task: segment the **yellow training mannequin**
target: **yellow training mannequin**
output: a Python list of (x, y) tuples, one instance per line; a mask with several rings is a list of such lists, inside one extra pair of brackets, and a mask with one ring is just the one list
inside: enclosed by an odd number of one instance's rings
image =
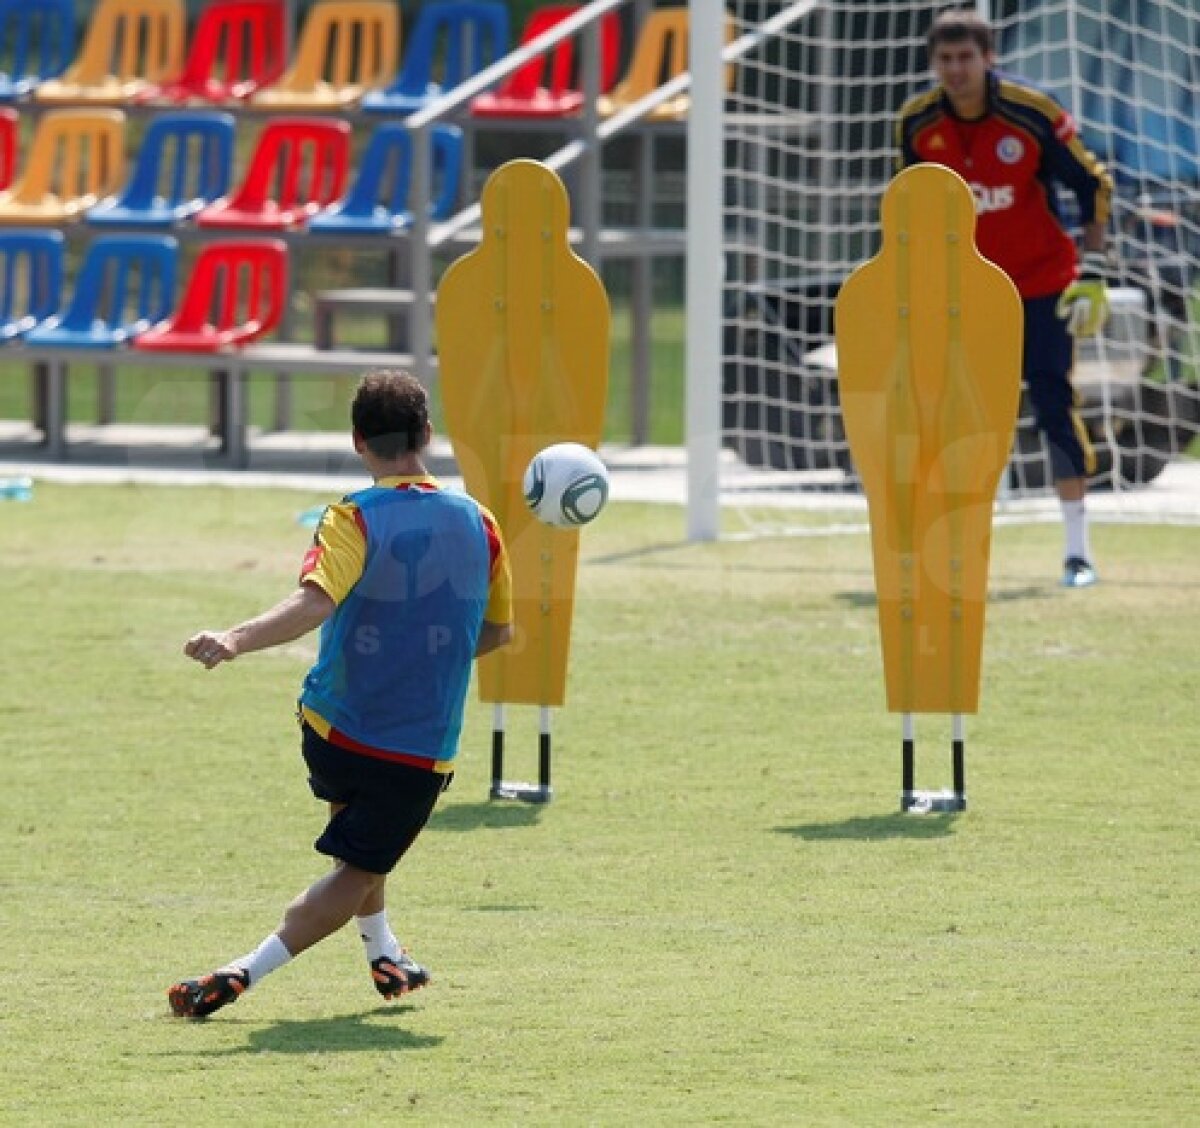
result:
[(1001, 270), (980, 256), (974, 246), (975, 211), (969, 187), (954, 171), (924, 163), (901, 172), (888, 187), (882, 202), (883, 249), (849, 277), (836, 302), (836, 330), (842, 407), (850, 448), (868, 498), (888, 706), (892, 712), (976, 712), (994, 495), (1012, 443), (1020, 392), (1023, 312), (1015, 287)]
[(608, 298), (597, 275), (568, 246), (569, 207), (565, 189), (556, 174), (535, 160), (513, 160), (489, 177), (482, 194), (483, 239), (479, 247), (451, 265), (439, 286), (436, 308), (440, 382), (447, 429), (469, 492), (494, 512), (505, 535), (513, 567), (515, 642), (480, 661), (480, 695), (485, 702), (561, 706), (564, 701), (578, 551), (579, 531), (550, 528), (534, 519), (523, 499), (522, 477), (534, 453), (553, 442), (574, 441), (596, 448), (602, 433), (607, 391), (609, 331)]

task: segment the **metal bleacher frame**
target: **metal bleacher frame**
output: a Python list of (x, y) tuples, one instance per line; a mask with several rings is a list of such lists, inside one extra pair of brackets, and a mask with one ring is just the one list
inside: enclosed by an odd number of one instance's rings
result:
[[(575, 13), (419, 111), (401, 119), (413, 133), (411, 205), (414, 221), (405, 232), (364, 238), (363, 249), (388, 250), (388, 288), (317, 291), (314, 295), (314, 345), (290, 342), (290, 317), (281, 326), (284, 339), (225, 352), (164, 354), (122, 349), (103, 354), (12, 345), (4, 349), (11, 359), (28, 359), (38, 388), (37, 413), (47, 455), (56, 461), (67, 457), (65, 389), (71, 363), (97, 364), (103, 370), (126, 365), (207, 370), (214, 375), (214, 422), (226, 460), (235, 467), (248, 465), (250, 449), (246, 416), (248, 377), (258, 371), (277, 376), (275, 425), (282, 430), (290, 418), (289, 377), (319, 374), (353, 374), (378, 366), (409, 368), (429, 387), (435, 376), (432, 311), (437, 257), (464, 253), (479, 241), (480, 207), (474, 202), (444, 222), (431, 221), (428, 211), (432, 193), (431, 129), (442, 122), (457, 124), (470, 134), (486, 129), (544, 130), (562, 133), (566, 142), (543, 162), (558, 172), (571, 171), (573, 225), (570, 236), (582, 257), (599, 270), (604, 260), (627, 259), (631, 264), (631, 438), (634, 446), (648, 442), (651, 369), (652, 270), (655, 259), (686, 256), (685, 228), (654, 228), (651, 223), (655, 141), (662, 136), (685, 136), (686, 121), (646, 121), (655, 107), (689, 89), (691, 73), (682, 74), (613, 116), (601, 120), (596, 107), (600, 91), (600, 20), (611, 12), (631, 7), (636, 25), (653, 5), (650, 0), (592, 0)], [(578, 117), (532, 122), (528, 119), (471, 118), (468, 102), (568, 37), (580, 36), (584, 109)], [(601, 223), (602, 146), (619, 135), (633, 135), (636, 221), (631, 228), (606, 227)], [(333, 346), (333, 322), (337, 311), (370, 308), (389, 317), (388, 351), (341, 349)], [(347, 237), (301, 231), (268, 233), (292, 245), (347, 244)], [(182, 226), (170, 232), (183, 241), (218, 239), (229, 233)], [(242, 119), (278, 112), (251, 104), (237, 107), (218, 106)], [(332, 115), (355, 124), (369, 117), (353, 109)], [(162, 106), (125, 107), (136, 114), (155, 113)], [(68, 236), (93, 230), (82, 222)], [(728, 62), (737, 58), (735, 45), (724, 53)], [(35, 114), (43, 108), (32, 102), (21, 105)], [(105, 421), (104, 391), (99, 419)], [(372, 114), (370, 120), (387, 120), (386, 115)], [(468, 161), (475, 147), (467, 143)], [(407, 316), (407, 335), (400, 320)]]

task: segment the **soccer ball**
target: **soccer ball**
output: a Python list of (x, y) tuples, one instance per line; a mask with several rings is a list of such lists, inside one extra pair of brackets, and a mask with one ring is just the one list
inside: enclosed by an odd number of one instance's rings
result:
[(533, 457), (524, 474), (523, 485), (525, 501), (535, 516), (544, 523), (559, 527), (576, 527), (589, 523), (601, 512), (608, 498), (609, 478), (606, 468), (595, 452), (581, 444), (568, 442), (549, 446)]

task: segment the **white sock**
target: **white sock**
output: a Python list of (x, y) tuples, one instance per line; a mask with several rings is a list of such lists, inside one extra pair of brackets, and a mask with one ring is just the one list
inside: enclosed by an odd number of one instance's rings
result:
[(226, 965), (222, 970), (244, 970), (249, 974), (250, 986), (257, 984), (262, 978), (289, 962), (293, 957), (277, 934), (272, 933), (251, 953)]
[(1060, 502), (1064, 523), (1065, 543), (1064, 558), (1077, 557), (1089, 562), (1091, 558), (1085, 502), (1081, 500), (1063, 500)]
[(368, 962), (372, 962), (385, 956), (394, 960), (400, 957), (402, 949), (388, 922), (386, 909), (368, 916), (357, 916), (356, 923), (365, 949)]

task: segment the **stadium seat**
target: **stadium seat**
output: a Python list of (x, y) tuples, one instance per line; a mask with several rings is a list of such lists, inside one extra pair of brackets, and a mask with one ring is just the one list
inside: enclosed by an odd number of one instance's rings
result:
[[(405, 229), (412, 223), (412, 215), (408, 207), (411, 184), (411, 134), (402, 123), (389, 123), (380, 126), (371, 137), (354, 184), (345, 199), (312, 219), (308, 229), (313, 232), (342, 232), (352, 234), (376, 234)], [(436, 219), (444, 219), (452, 212), (457, 198), (463, 158), (463, 131), (456, 126), (440, 125), (431, 129), (434, 197), (431, 201), (430, 216)]]
[[(509, 50), (509, 19), (507, 6), (499, 0), (442, 0), (421, 5), (411, 34), (400, 72), (388, 89), (366, 94), (361, 107), (366, 112), (408, 114), (416, 111), (493, 63)], [(441, 82), (434, 80), (434, 66), (437, 59), (442, 61)]]
[(284, 0), (217, 0), (200, 13), (181, 72), (158, 83), (149, 84), (139, 95), (139, 100), (182, 104), (195, 101), (213, 103), (243, 100), (277, 80), (287, 66)]
[(287, 248), (281, 240), (267, 239), (211, 243), (203, 248), (197, 258), (176, 314), (134, 338), (133, 345), (138, 350), (177, 352), (213, 352), (242, 346), (268, 333), (282, 319), (288, 292)]
[(132, 101), (149, 85), (179, 72), (182, 64), (185, 33), (185, 13), (183, 0), (101, 0), (88, 22), (84, 41), (77, 58), (60, 78), (48, 79), (35, 88), (34, 97), (38, 102), (58, 104), (119, 104)]
[(365, 92), (386, 83), (396, 69), (400, 35), (399, 9), (392, 0), (320, 0), (310, 8), (291, 67), (271, 87), (257, 91), (251, 98), (254, 105), (283, 110), (312, 110), (344, 108), (359, 103)]
[(14, 101), (25, 97), (44, 80), (60, 76), (70, 62), (74, 48), (75, 8), (73, 0), (0, 0), (0, 42), (3, 46), (6, 70), (0, 74), (0, 101)]
[(159, 114), (152, 119), (140, 146), (133, 174), (121, 194), (101, 201), (84, 216), (88, 224), (166, 228), (186, 220), (228, 192), (231, 177), (235, 134), (234, 117), (222, 112), (178, 111)]
[(20, 118), (16, 110), (6, 107), (0, 107), (0, 189), (7, 188), (11, 183), (16, 171)]
[(56, 230), (0, 230), (0, 342), (7, 342), (21, 337), (58, 312), (60, 306), (64, 271), (65, 241), (63, 234)]
[(114, 193), (124, 180), (124, 115), (115, 109), (53, 110), (40, 118), (21, 175), (10, 188), (0, 193), (0, 225), (55, 225), (74, 221), (105, 196)]
[[(549, 52), (538, 57), (516, 71), (495, 90), (478, 96), (470, 104), (471, 113), (478, 117), (552, 118), (578, 114), (583, 104), (582, 83), (575, 80), (576, 37), (561, 42)], [(601, 92), (609, 90), (615, 81), (620, 60), (621, 40), (620, 22), (616, 13), (609, 13), (601, 22)], [(530, 16), (522, 32), (521, 45), (527, 44), (579, 10), (579, 4), (559, 4), (537, 9)]]
[(26, 334), (26, 342), (35, 346), (111, 349), (167, 317), (174, 306), (177, 245), (175, 239), (166, 235), (102, 235), (91, 243), (79, 271), (71, 301), (62, 314), (51, 318)]
[(348, 122), (326, 118), (283, 117), (268, 121), (251, 156), (245, 178), (236, 191), (199, 211), (194, 218), (199, 227), (280, 230), (303, 226), (314, 214), (343, 196), (348, 176), (352, 131)]
[[(690, 30), (689, 9), (681, 7), (653, 10), (647, 15), (637, 36), (629, 68), (625, 76), (609, 94), (601, 96), (597, 107), (602, 115), (611, 116), (645, 97), (664, 83), (688, 70)], [(646, 120), (676, 120), (686, 117), (690, 106), (690, 94), (684, 92), (664, 102), (647, 115)], [(726, 42), (731, 42), (736, 32), (733, 21), (726, 15)], [(726, 85), (731, 89), (735, 76), (734, 68), (730, 66), (726, 68)]]

